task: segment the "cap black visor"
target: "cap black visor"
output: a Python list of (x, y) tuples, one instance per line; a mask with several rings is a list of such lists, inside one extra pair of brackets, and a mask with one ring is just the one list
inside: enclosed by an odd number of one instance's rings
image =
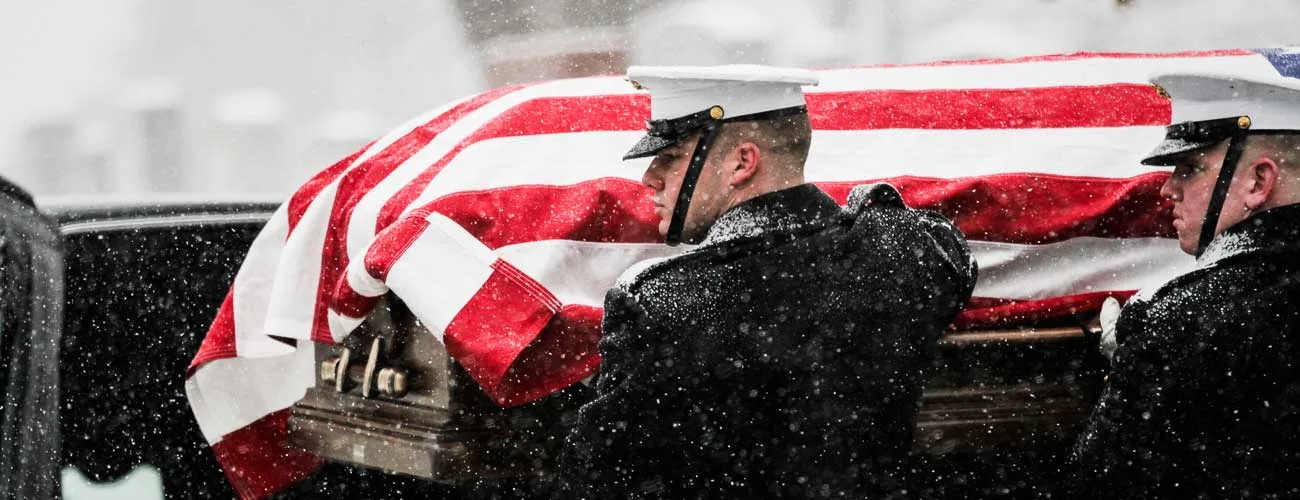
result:
[(1176, 157), (1212, 146), (1235, 135), (1240, 134), (1249, 127), (1249, 119), (1245, 117), (1228, 117), (1226, 118), (1178, 123), (1167, 127), (1165, 139), (1150, 153), (1142, 160), (1141, 164), (1156, 166), (1169, 166)]
[(628, 160), (653, 156), (662, 150), (676, 144), (677, 139), (673, 139), (647, 134), (640, 139), (624, 156), (622, 160)]
[(1155, 166), (1172, 166), (1177, 157), (1213, 146), (1221, 141), (1221, 139), (1209, 141), (1195, 141), (1184, 139), (1166, 139), (1159, 144), (1140, 162), (1144, 165)]

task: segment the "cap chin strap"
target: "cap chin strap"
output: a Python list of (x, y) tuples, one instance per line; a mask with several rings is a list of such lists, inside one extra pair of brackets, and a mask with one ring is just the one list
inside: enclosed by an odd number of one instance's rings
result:
[(667, 133), (684, 134), (688, 131), (701, 130), (701, 137), (696, 145), (689, 165), (684, 175), (664, 242), (671, 247), (680, 244), (687, 213), (689, 209), (695, 187), (710, 150), (724, 122), (752, 121), (765, 120), (808, 113), (806, 106), (800, 105), (733, 117), (723, 119), (723, 109), (718, 105), (697, 113), (676, 119), (649, 122), (648, 127), (652, 133)]
[(1227, 151), (1207, 207), (1200, 233), (1195, 256), (1199, 258), (1214, 238), (1223, 205), (1244, 148), (1246, 134), (1244, 129), (1231, 136)]
[(701, 136), (695, 147), (690, 162), (682, 180), (668, 230), (665, 236), (665, 243), (670, 246), (675, 246), (681, 243), (681, 238), (687, 213), (693, 198), (693, 192), (708, 155), (709, 151), (721, 128), (721, 119), (712, 119), (704, 124)]

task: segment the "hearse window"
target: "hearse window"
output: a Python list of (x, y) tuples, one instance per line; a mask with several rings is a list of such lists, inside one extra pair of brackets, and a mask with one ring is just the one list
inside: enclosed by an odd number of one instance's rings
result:
[(138, 488), (112, 497), (148, 498), (140, 492), (155, 484), (167, 492), (167, 498), (231, 498), (235, 496), (197, 428), (184, 395), (184, 374), (261, 223), (241, 222), (234, 225), (214, 225), (90, 230), (67, 235), (67, 298), (61, 368), (64, 465), (77, 471), (65, 471), (65, 493), (84, 486), (87, 481), (120, 481)]

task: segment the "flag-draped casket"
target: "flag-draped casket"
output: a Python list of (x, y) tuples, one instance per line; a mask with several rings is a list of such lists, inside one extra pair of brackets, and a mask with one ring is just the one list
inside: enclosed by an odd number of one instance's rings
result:
[[(389, 291), (399, 295), (492, 399), (505, 406), (534, 400), (594, 373), (603, 294), (633, 262), (687, 250), (663, 245), (640, 177), (648, 160), (620, 162), (621, 154), (642, 134), (650, 99), (617, 76), (545, 82), (491, 90), (424, 114), (320, 172), (283, 204), (257, 238), (188, 373), (187, 392), (197, 420), (241, 497), (259, 499), (311, 473), (321, 461), (284, 445), (287, 410), (313, 383), (315, 345), (338, 342), (363, 319), (375, 298)], [(1030, 323), (1094, 312), (1106, 296), (1125, 296), (1190, 268), (1192, 261), (1178, 250), (1159, 191), (1167, 173), (1139, 165), (1139, 158), (1159, 141), (1170, 118), (1169, 103), (1146, 81), (1152, 73), (1209, 69), (1246, 75), (1276, 72), (1281, 51), (1232, 50), (1173, 54), (1087, 54), (819, 71), (822, 84), (805, 90), (815, 137), (805, 175), (842, 203), (852, 185), (884, 181), (898, 187), (909, 205), (946, 214), (966, 234), (981, 271), (974, 298), (957, 319), (957, 328), (990, 327)]]

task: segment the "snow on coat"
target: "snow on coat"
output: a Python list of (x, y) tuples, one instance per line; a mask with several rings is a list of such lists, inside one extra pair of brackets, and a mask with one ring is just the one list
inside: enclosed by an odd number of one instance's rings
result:
[(1072, 477), (1078, 478), (1076, 497), (1135, 498), (1293, 498), (1300, 494), (1300, 352), (1300, 205), (1291, 205), (1256, 214), (1219, 234), (1200, 258), (1195, 269), (1151, 291), (1140, 293), (1124, 308), (1117, 325), (1120, 346), (1105, 390), (1074, 450)]
[(595, 400), (582, 408), (558, 467), (557, 498), (796, 498), (862, 494), (898, 487), (888, 480), (911, 445), (920, 386), (936, 340), (972, 293), (976, 268), (961, 234), (938, 214), (908, 209), (891, 186), (858, 187), (844, 209), (813, 185), (803, 185), (756, 197), (723, 214), (695, 250), (636, 270), (606, 296), (605, 336), (600, 345), (603, 362)]

